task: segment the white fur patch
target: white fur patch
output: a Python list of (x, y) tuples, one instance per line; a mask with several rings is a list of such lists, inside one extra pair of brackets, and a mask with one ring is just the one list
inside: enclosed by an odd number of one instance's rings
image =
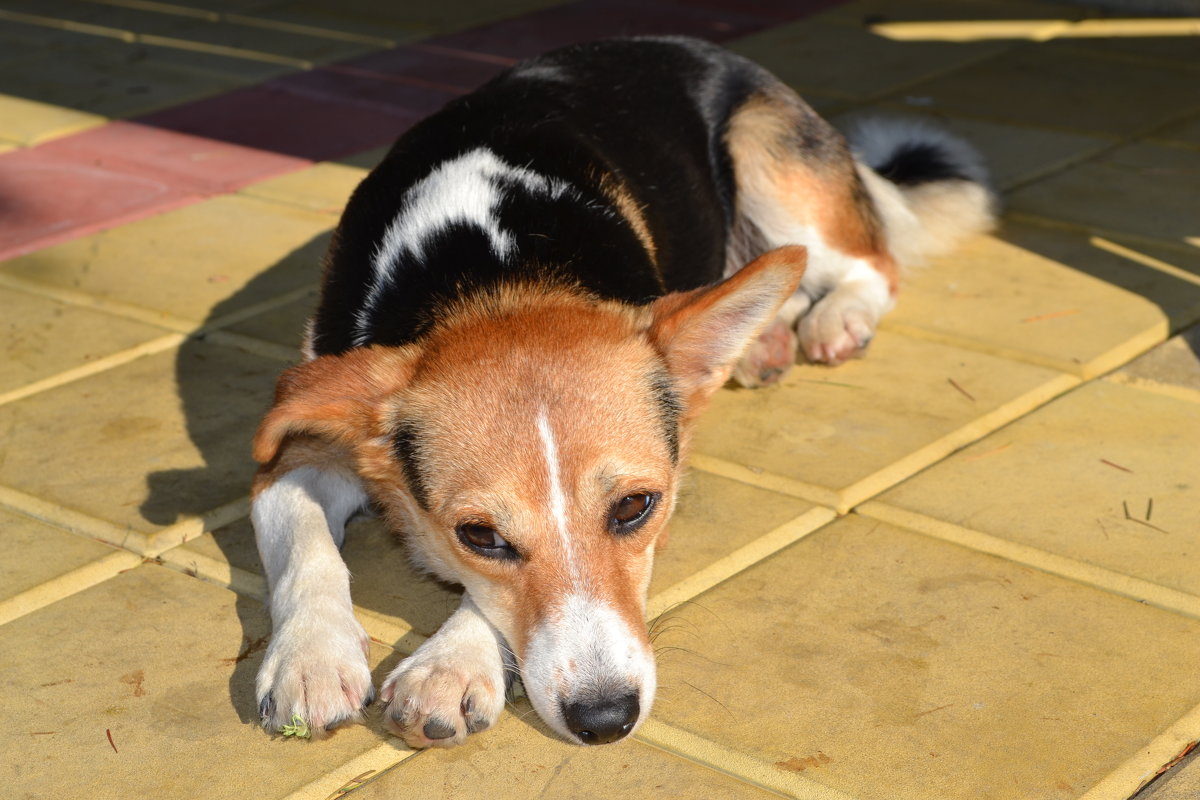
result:
[(546, 196), (553, 199), (576, 191), (567, 182), (507, 163), (489, 149), (480, 147), (440, 164), (429, 174), (406, 191), (399, 211), (387, 229), (372, 258), (373, 278), (363, 307), (356, 314), (355, 345), (363, 345), (368, 341), (370, 323), (382, 293), (391, 285), (396, 264), (404, 256), (420, 260), (429, 241), (440, 232), (453, 225), (467, 225), (477, 228), (486, 235), (496, 258), (505, 259), (513, 254), (514, 244), (512, 234), (500, 227), (496, 209), (511, 184), (518, 185), (530, 194)]
[(619, 697), (635, 691), (638, 695), (640, 711), (637, 726), (645, 719), (652, 705), (656, 689), (655, 661), (639, 639), (616, 611), (588, 594), (580, 593), (566, 597), (557, 612), (533, 632), (526, 651), (522, 672), (526, 692), (541, 718), (556, 731), (573, 742), (577, 740), (566, 725), (560, 704), (580, 698)]

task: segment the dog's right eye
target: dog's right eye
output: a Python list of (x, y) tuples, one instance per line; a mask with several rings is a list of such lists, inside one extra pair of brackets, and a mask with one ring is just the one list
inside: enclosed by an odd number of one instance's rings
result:
[(459, 540), (470, 549), (479, 554), (490, 558), (507, 559), (514, 559), (520, 557), (516, 551), (495, 529), (488, 525), (476, 522), (459, 523), (456, 529)]

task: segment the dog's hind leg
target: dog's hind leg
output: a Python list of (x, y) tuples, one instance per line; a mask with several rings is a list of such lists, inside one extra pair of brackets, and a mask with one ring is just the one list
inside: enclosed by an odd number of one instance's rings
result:
[[(890, 307), (898, 273), (872, 200), (862, 183), (853, 157), (842, 136), (782, 84), (771, 84), (760, 90), (732, 114), (725, 142), (732, 158), (737, 190), (737, 224), (734, 237), (764, 250), (788, 244), (804, 244), (809, 250), (808, 268), (798, 292), (743, 360), (735, 376), (746, 386), (773, 382), (794, 360), (797, 341), (807, 360), (837, 365), (866, 347), (882, 314)], [(784, 355), (783, 340), (792, 344), (792, 353)]]
[(385, 703), (384, 725), (412, 747), (450, 747), (463, 743), (468, 735), (492, 726), (503, 712), (507, 685), (516, 674), (514, 659), (502, 636), (483, 616), (468, 594), (459, 608), (432, 637), (399, 665), (383, 683), (380, 699)]
[(860, 353), (870, 341), (881, 317), (893, 305), (901, 266), (916, 264), (929, 255), (947, 252), (966, 236), (991, 229), (994, 223), (994, 202), (980, 156), (968, 145), (931, 125), (873, 119), (850, 136), (865, 162), (856, 157), (841, 134), (816, 114), (787, 87), (769, 80), (730, 117), (726, 139), (735, 174), (738, 217), (730, 250), (730, 267), (734, 269), (759, 250), (800, 243), (809, 247), (808, 269), (797, 294), (750, 352), (735, 375), (745, 386), (769, 383), (791, 362), (783, 363), (781, 343), (795, 326), (800, 352), (811, 362), (838, 364)]
[(277, 457), (261, 470), (256, 480), (251, 514), (268, 583), (273, 634), (255, 683), (261, 721), (267, 731), (278, 732), (299, 721), (316, 737), (344, 722), (361, 720), (363, 708), (373, 700), (373, 688), (367, 660), (368, 637), (352, 611), (348, 571), (339, 553), (346, 521), (366, 503), (366, 494), (343, 453), (318, 440), (299, 437), (285, 441)]

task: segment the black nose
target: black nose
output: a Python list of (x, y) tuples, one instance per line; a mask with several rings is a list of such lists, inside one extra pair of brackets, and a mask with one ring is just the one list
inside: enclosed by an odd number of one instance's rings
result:
[(633, 728), (637, 720), (640, 709), (638, 696), (635, 692), (615, 699), (602, 699), (596, 702), (563, 704), (563, 712), (567, 726), (585, 744), (590, 745), (610, 743), (626, 736)]

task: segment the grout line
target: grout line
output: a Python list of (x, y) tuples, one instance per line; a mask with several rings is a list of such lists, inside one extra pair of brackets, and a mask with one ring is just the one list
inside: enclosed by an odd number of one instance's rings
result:
[(0, 602), (0, 625), (30, 613), (104, 581), (127, 569), (140, 565), (144, 559), (134, 553), (123, 551), (117, 551), (88, 564), (42, 583), (32, 588)]
[[(1081, 163), (1094, 160), (1122, 147), (1152, 138), (1156, 132), (1170, 127), (1187, 120), (1196, 114), (1200, 106), (1190, 105), (1186, 110), (1149, 124), (1126, 134), (1117, 134), (1115, 139), (1106, 146), (1078, 154), (1073, 158), (1065, 159), (1055, 167), (1037, 171), (1030, 177), (1015, 181), (1006, 188), (1006, 194), (1011, 194), (1025, 186), (1063, 172)], [(1063, 129), (1068, 132), (1087, 135), (1099, 135), (1093, 130)], [(1010, 211), (1005, 216), (1026, 216), (1018, 212)], [(1129, 238), (1146, 238), (1127, 234), (1117, 234)], [(1113, 138), (1112, 133), (1100, 134)], [(1148, 239), (1153, 242), (1158, 240)]]
[(152, 0), (83, 0), (91, 3), (170, 15), (187, 17), (212, 22), (218, 21), (220, 16), (218, 13), (197, 8)]
[(5, 486), (0, 486), (0, 505), (63, 529), (135, 552), (140, 554), (145, 545), (146, 535), (131, 528), (123, 528), (112, 523)]
[(345, 795), (351, 790), (378, 777), (385, 772), (422, 752), (417, 750), (403, 750), (389, 740), (332, 769), (319, 778), (286, 796), (283, 800), (334, 800)]
[(206, 43), (174, 37), (136, 33), (135, 42), (189, 51), (200, 52), (286, 66), (301, 70), (311, 70), (316, 66), (315, 62), (283, 55), (230, 46)]
[(265, 578), (261, 575), (233, 566), (227, 562), (207, 556), (186, 548), (176, 547), (159, 554), (158, 559), (167, 566), (199, 579), (231, 590), (238, 594), (265, 601), (267, 596), (267, 587)]
[(717, 457), (694, 453), (687, 458), (692, 468), (742, 483), (798, 498), (829, 507), (837, 507), (840, 497), (836, 491), (754, 468), (749, 467)]
[[(397, 47), (406, 40), (380, 37), (323, 27), (234, 13), (218, 14), (219, 20), (242, 26), (273, 30), (335, 41), (340, 41), (366, 45), (378, 49), (389, 49)], [(415, 31), (412, 36), (418, 35)]]
[[(224, 560), (211, 557), (182, 546), (176, 546), (162, 551), (153, 556), (167, 566), (190, 576), (228, 589), (240, 595), (247, 596), (266, 602), (269, 595), (265, 577), (249, 570), (234, 566)], [(411, 625), (404, 621), (355, 605), (353, 611), (373, 641), (406, 655), (410, 654), (428, 638), (414, 631)]]
[(250, 305), (207, 322), (197, 328), (197, 332), (202, 332), (227, 327), (291, 303), (311, 296), (315, 299), (319, 287), (319, 283), (310, 283), (294, 289), (275, 295), (268, 299)]
[(1194, 403), (1200, 403), (1200, 390), (1190, 388), (1157, 381), (1157, 380), (1117, 373), (1106, 376), (1103, 380), (1116, 384), (1182, 401)]
[(1081, 379), (1087, 379), (1090, 374), (1100, 374), (1088, 368), (1092, 361), (1087, 364), (1009, 347), (959, 334), (919, 327), (906, 323), (889, 321), (886, 317), (879, 324), (878, 329), (898, 334), (906, 337), (972, 351), (1069, 374)]
[(832, 509), (817, 506), (778, 527), (653, 596), (648, 602), (645, 616), (649, 619), (654, 619), (676, 606), (691, 599), (812, 533), (838, 517)]
[(168, 334), (133, 347), (75, 367), (4, 393), (0, 393), (0, 405), (17, 401), (41, 392), (47, 391), (133, 361), (142, 357), (162, 352), (182, 344), (187, 338), (181, 334)]
[(0, 287), (14, 289), (69, 304), (93, 309), (177, 333), (190, 334), (199, 327), (197, 323), (173, 315), (167, 312), (155, 311), (89, 294), (7, 274), (0, 273)]
[(250, 497), (242, 497), (197, 516), (191, 516), (146, 536), (146, 542), (138, 552), (147, 557), (157, 557), (166, 551), (218, 528), (246, 517), (249, 513)]
[(34, 14), (30, 14), (0, 9), (0, 20), (4, 20), (99, 36), (118, 39), (132, 44), (136, 39), (136, 35), (130, 31), (99, 25), (78, 22)]
[(892, 323), (884, 320), (879, 329), (900, 334), (908, 337), (952, 346), (1035, 366), (1052, 369), (1084, 381), (1098, 377), (1125, 364), (1168, 338), (1171, 332), (1169, 318), (1164, 317), (1136, 335), (1128, 336), (1115, 346), (1085, 362), (1067, 361), (1029, 351), (1023, 351), (955, 334), (926, 329), (903, 323)]
[(285, 346), (241, 334), (220, 330), (200, 335), (203, 340), (216, 344), (234, 348), (253, 354), (281, 361), (289, 365), (298, 363), (303, 359), (299, 348)]
[(1113, 230), (1098, 226), (1047, 217), (1010, 208), (1005, 213), (1005, 218), (1009, 221), (1034, 225), (1044, 228), (1089, 234), (1093, 237), (1107, 237), (1124, 239), (1136, 244), (1156, 247), (1191, 256), (1197, 256), (1197, 248), (1191, 245), (1131, 232)]
[(1126, 247), (1099, 236), (1090, 236), (1089, 243), (1095, 247), (1167, 274), (1180, 280), (1200, 286), (1200, 275), (1188, 271), (1161, 260)]
[(871, 501), (855, 509), (859, 514), (918, 532), (924, 535), (1035, 568), (1048, 573), (1173, 612), (1200, 619), (1200, 597), (1088, 563), (994, 536), (894, 506), (882, 501)]
[(859, 504), (907, 479), (921, 470), (944, 459), (957, 450), (980, 439), (1042, 406), (1066, 392), (1080, 385), (1080, 380), (1073, 375), (1062, 374), (1007, 402), (902, 458), (891, 462), (887, 466), (840, 491), (839, 513), (847, 513)]
[(1200, 706), (1196, 706), (1168, 729), (1145, 745), (1133, 756), (1127, 760), (1081, 796), (1078, 800), (1126, 800), (1154, 777), (1160, 768), (1169, 763), (1189, 744), (1200, 740)]
[(855, 800), (852, 796), (752, 756), (711, 741), (651, 718), (646, 721), (635, 735), (635, 739), (671, 754), (710, 768), (762, 789), (797, 800)]

